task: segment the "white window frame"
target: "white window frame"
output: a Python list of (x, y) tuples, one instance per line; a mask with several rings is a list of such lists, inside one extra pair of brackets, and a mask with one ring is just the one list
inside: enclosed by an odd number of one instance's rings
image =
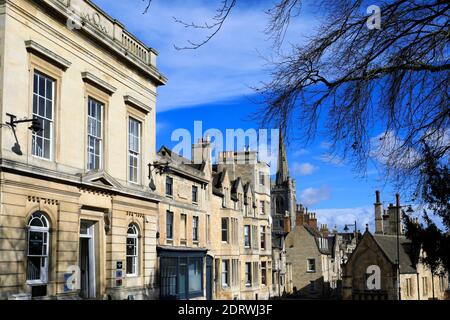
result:
[(245, 265), (245, 284), (247, 287), (251, 287), (252, 285), (252, 277), (253, 279), (252, 270), (252, 263), (250, 262), (246, 262)]
[[(138, 276), (139, 272), (139, 230), (135, 223), (134, 225), (133, 223), (129, 224), (127, 232), (126, 251), (126, 262), (127, 264), (126, 269), (126, 273), (127, 277), (133, 277)], [(128, 253), (128, 239), (133, 239), (134, 241), (134, 254), (130, 255)], [(132, 265), (132, 272), (128, 274), (128, 260), (131, 259)], [(134, 232), (135, 233), (130, 233), (130, 229)]]
[[(48, 283), (48, 269), (49, 255), (50, 235), (49, 231), (50, 227), (49, 222), (45, 215), (41, 212), (36, 212), (31, 215), (28, 223), (27, 242), (27, 283), (31, 285), (43, 285)], [(45, 249), (41, 255), (31, 255), (29, 249), (30, 251), (30, 236), (32, 232), (41, 233), (46, 236), (44, 236), (43, 248), (45, 245)], [(32, 258), (41, 258), (39, 274), (39, 279), (28, 279), (29, 275), (29, 260), (30, 256)], [(31, 222), (36, 219), (41, 220), (43, 227), (31, 226)]]
[(192, 236), (193, 242), (199, 242), (199, 217), (197, 216), (193, 216), (192, 223)]
[[(251, 226), (249, 225), (244, 225), (244, 247), (248, 249), (249, 247), (250, 249), (252, 244), (251, 233)], [(248, 238), (248, 242), (247, 244), (247, 240)]]
[[(307, 261), (307, 272), (310, 273), (315, 273), (317, 268), (316, 263), (316, 259), (310, 258), (308, 258)], [(314, 269), (312, 269), (310, 268), (312, 264), (310, 264), (310, 261), (313, 261), (314, 262), (313, 266), (314, 264)]]
[[(41, 125), (44, 130), (40, 133), (32, 132), (32, 146), (31, 148), (32, 156), (39, 159), (48, 161), (52, 161), (53, 157), (54, 145), (54, 128), (55, 108), (56, 84), (56, 80), (44, 73), (34, 69), (33, 78), (33, 86), (32, 113), (33, 117), (37, 117), (40, 121)], [(38, 106), (40, 98), (44, 100), (45, 103), (49, 101), (51, 102), (51, 112), (52, 118), (44, 117), (38, 114), (39, 112), (34, 113), (34, 100), (37, 99), (36, 106)], [(44, 150), (40, 151), (41, 155), (38, 153), (37, 148), (36, 139), (38, 138), (42, 139), (43, 144), (47, 141), (49, 144), (49, 157), (47, 158), (43, 156)], [(43, 78), (45, 82), (45, 96), (41, 96), (39, 93), (39, 88), (36, 88), (34, 84), (34, 80), (36, 76), (38, 77), (37, 83), (39, 87), (40, 80), (39, 78)], [(49, 127), (50, 131), (49, 138), (39, 137), (39, 133), (40, 134), (44, 135), (45, 129), (44, 121), (48, 121), (50, 123)], [(52, 85), (52, 96), (50, 100), (46, 95), (47, 91), (47, 81), (51, 81)]]
[[(142, 134), (142, 122), (135, 118), (130, 116), (128, 119), (128, 179), (130, 183), (136, 184), (140, 184), (141, 180), (141, 152), (142, 146), (141, 148)], [(137, 126), (137, 137), (134, 132), (132, 132), (132, 122)], [(132, 142), (135, 138), (137, 141), (137, 146), (133, 146)], [(131, 159), (136, 160), (136, 166), (132, 165)], [(136, 177), (132, 177), (132, 169), (135, 176)]]
[(221, 280), (223, 289), (224, 288), (226, 288), (230, 287), (230, 260), (222, 260), (222, 261)]
[[(87, 170), (92, 171), (101, 171), (103, 168), (103, 155), (104, 137), (103, 139), (104, 133), (104, 116), (105, 104), (98, 100), (90, 96), (88, 98), (87, 127)], [(96, 125), (100, 125), (100, 136), (94, 135), (90, 130), (90, 120), (95, 121)], [(93, 117), (89, 115), (89, 109), (91, 106), (91, 102), (93, 106), (100, 108), (100, 117)], [(96, 154), (96, 150), (91, 150), (90, 144), (91, 138), (95, 141), (99, 141), (99, 146), (98, 155)], [(94, 164), (91, 164), (90, 159), (91, 154), (99, 158), (99, 164), (98, 168), (91, 167), (96, 165), (94, 160)]]

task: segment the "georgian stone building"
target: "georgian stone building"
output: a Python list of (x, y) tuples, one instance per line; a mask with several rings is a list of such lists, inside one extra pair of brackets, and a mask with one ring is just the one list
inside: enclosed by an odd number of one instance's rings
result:
[(271, 297), (272, 277), (272, 258), (270, 212), (270, 200), (269, 166), (265, 163), (259, 161), (257, 152), (247, 150), (240, 152), (224, 152), (219, 155), (219, 163), (213, 167), (212, 197), (211, 210), (215, 213), (213, 217), (214, 235), (218, 231), (216, 226), (220, 226), (219, 238), (212, 242), (211, 251), (215, 258), (215, 297), (219, 299), (267, 299)]
[(165, 147), (161, 147), (153, 170), (157, 193), (163, 195), (159, 206), (158, 247), (160, 298), (166, 299), (268, 299), (271, 295), (270, 289), (272, 285), (271, 270), (272, 266), (271, 253), (271, 228), (269, 218), (270, 197), (269, 178), (269, 170), (268, 165), (258, 161), (256, 152), (222, 152), (217, 165), (211, 162), (211, 145), (208, 139), (200, 141), (192, 147), (192, 160), (181, 157)]
[(380, 194), (377, 190), (375, 206), (375, 233), (371, 234), (368, 228), (343, 268), (343, 298), (349, 300), (415, 300), (444, 299), (449, 289), (448, 284), (448, 274), (442, 275), (433, 275), (430, 270), (419, 260), (425, 253), (419, 248), (413, 248), (412, 243), (404, 235), (401, 216), (402, 210), (399, 194), (395, 205), (390, 204), (387, 210), (383, 211), (383, 206), (380, 200)]
[[(0, 0), (0, 146), (0, 299), (7, 299), (16, 294), (26, 294), (32, 297), (101, 299), (109, 296), (115, 299), (158, 297), (155, 279), (157, 263), (156, 242), (159, 197), (149, 187), (147, 164), (155, 161), (155, 108), (157, 87), (165, 84), (166, 80), (156, 67), (156, 52), (128, 32), (121, 23), (109, 16), (88, 0)], [(39, 123), (43, 130), (29, 130), (30, 123), (14, 123), (13, 120), (34, 119)], [(73, 24), (77, 19), (83, 24)]]

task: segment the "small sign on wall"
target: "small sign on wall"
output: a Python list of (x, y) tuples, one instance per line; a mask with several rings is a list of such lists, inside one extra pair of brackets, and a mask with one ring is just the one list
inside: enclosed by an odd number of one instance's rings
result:
[(116, 286), (118, 287), (122, 286), (123, 282), (123, 262), (121, 261), (117, 261), (116, 264), (116, 276), (115, 274), (116, 282)]

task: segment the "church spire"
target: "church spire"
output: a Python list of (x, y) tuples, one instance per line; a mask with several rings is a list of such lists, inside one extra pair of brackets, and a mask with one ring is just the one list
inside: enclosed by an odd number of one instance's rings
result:
[(288, 167), (286, 151), (283, 133), (280, 127), (279, 142), (278, 164), (278, 165), (276, 177), (276, 185), (280, 185), (287, 181), (289, 176), (289, 171)]

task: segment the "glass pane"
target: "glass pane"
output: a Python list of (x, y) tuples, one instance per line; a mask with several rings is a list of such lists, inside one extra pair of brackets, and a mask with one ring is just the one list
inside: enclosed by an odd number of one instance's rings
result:
[(47, 78), (46, 83), (46, 97), (47, 99), (51, 99), (52, 101), (53, 97), (53, 82), (52, 80)]
[(39, 95), (43, 97), (45, 97), (45, 91), (46, 87), (45, 82), (45, 78), (40, 75), (39, 76)]
[(27, 270), (27, 280), (40, 280), (40, 275), (41, 267), (40, 269), (41, 263), (41, 258), (39, 257), (28, 257)]
[(127, 261), (126, 265), (127, 271), (126, 269), (127, 274), (131, 274), (135, 273), (133, 271), (133, 258), (131, 257), (127, 257)]
[(52, 102), (51, 100), (47, 100), (46, 103), (46, 110), (45, 115), (47, 119), (52, 119), (52, 114), (53, 110), (52, 109)]
[(45, 117), (45, 100), (46, 102), (45, 98), (41, 97), (39, 97), (38, 110), (38, 115), (42, 117)]
[(189, 292), (194, 292), (203, 290), (202, 289), (202, 259), (190, 259), (189, 266)]
[(29, 236), (28, 249), (29, 255), (38, 256), (39, 256), (43, 255), (43, 251), (44, 237), (42, 232), (40, 232), (30, 231)]
[(34, 76), (33, 87), (33, 93), (38, 94), (39, 90), (39, 81), (38, 76), (35, 72)]

